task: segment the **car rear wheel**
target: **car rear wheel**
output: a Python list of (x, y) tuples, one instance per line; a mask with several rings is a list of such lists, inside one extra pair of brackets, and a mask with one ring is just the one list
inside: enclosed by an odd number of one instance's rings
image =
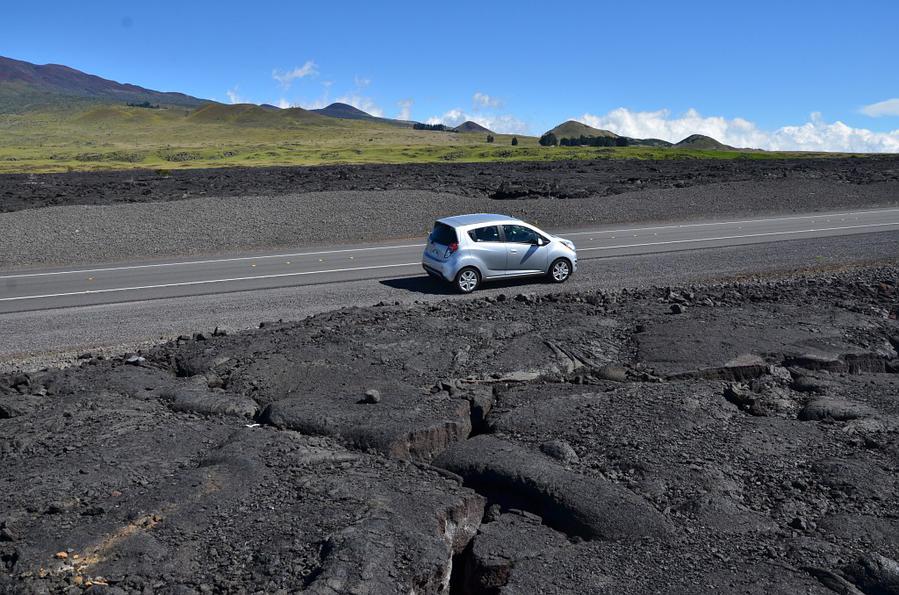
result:
[(555, 283), (562, 283), (568, 280), (571, 274), (571, 264), (566, 258), (560, 258), (555, 260), (550, 267), (548, 276), (551, 281)]
[(480, 283), (480, 275), (476, 268), (470, 267), (465, 267), (457, 275), (455, 281), (455, 286), (458, 291), (462, 293), (471, 293), (477, 288)]

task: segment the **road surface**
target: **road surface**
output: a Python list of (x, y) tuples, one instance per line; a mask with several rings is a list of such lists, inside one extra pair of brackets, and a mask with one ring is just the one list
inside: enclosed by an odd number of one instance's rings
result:
[[(68, 363), (83, 352), (118, 354), (134, 351), (183, 334), (211, 331), (215, 326), (234, 332), (268, 320), (295, 320), (340, 307), (368, 306), (381, 302), (425, 302), (450, 299), (471, 299), (425, 277), (418, 265), (419, 247), (413, 242), (298, 250), (285, 254), (250, 255), (182, 262), (157, 262), (0, 274), (0, 370), (32, 369)], [(899, 227), (896, 209), (667, 225), (599, 228), (566, 233), (579, 245), (579, 272), (564, 285), (564, 291), (607, 290), (654, 285), (678, 285), (770, 274), (896, 261), (899, 257)], [(558, 292), (557, 285), (522, 280), (485, 284), (473, 297), (502, 294)], [(165, 286), (132, 290), (147, 285)], [(106, 285), (89, 285), (100, 280)]]
[[(420, 260), (423, 242), (388, 242), (363, 245), (323, 247), (285, 252), (240, 255), (221, 258), (125, 263), (115, 265), (0, 273), (0, 314), (40, 310), (277, 288), (415, 275), (421, 273)], [(581, 263), (593, 259), (793, 240), (899, 230), (899, 208), (891, 208), (704, 222), (675, 223), (662, 225), (597, 227), (583, 230), (554, 232), (575, 241)]]

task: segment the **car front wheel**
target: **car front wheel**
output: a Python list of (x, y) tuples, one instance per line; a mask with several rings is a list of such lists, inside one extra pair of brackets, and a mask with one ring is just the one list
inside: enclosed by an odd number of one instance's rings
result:
[(560, 258), (555, 260), (550, 267), (548, 276), (551, 281), (555, 283), (562, 283), (568, 280), (571, 274), (571, 263), (566, 259)]
[(456, 288), (459, 292), (467, 294), (472, 292), (477, 288), (480, 283), (480, 275), (476, 269), (472, 267), (465, 267), (457, 275), (455, 281)]

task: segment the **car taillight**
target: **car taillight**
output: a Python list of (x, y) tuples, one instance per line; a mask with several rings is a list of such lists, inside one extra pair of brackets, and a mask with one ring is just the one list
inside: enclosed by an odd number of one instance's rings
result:
[(452, 254), (458, 250), (458, 242), (454, 242), (449, 244), (448, 249), (450, 254)]

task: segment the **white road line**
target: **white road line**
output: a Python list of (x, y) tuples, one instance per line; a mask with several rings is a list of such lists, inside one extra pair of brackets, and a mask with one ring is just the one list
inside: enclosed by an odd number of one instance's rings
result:
[(279, 258), (288, 258), (364, 251), (415, 248), (423, 248), (424, 244), (407, 245), (381, 246), (323, 251), (264, 255), (178, 262), (159, 263), (140, 265), (126, 265), (113, 267), (86, 269), (6, 275), (0, 277), (0, 279), (26, 278), (46, 276), (57, 276), (61, 275), (105, 272), (179, 266), (197, 265)]
[(659, 226), (591, 231), (564, 233), (565, 236), (587, 235), (591, 234), (608, 233), (625, 233), (664, 229), (673, 229), (712, 226), (733, 225), (771, 222), (795, 220), (803, 220), (827, 217), (848, 216), (894, 212), (899, 212), (899, 209), (882, 209), (878, 210), (861, 211), (841, 213), (822, 213), (815, 215), (794, 216), (775, 218), (767, 218), (748, 220), (725, 221), (721, 222), (710, 222), (687, 224), (676, 224)]
[(51, 298), (82, 295), (88, 295), (151, 289), (189, 286), (252, 280), (279, 278), (327, 273), (352, 272), (356, 271), (391, 268), (411, 266), (420, 266), (420, 262), (381, 265), (314, 271), (251, 276), (223, 279), (205, 280), (140, 286), (58, 293), (0, 298), (0, 302)]
[(697, 238), (665, 241), (633, 244), (584, 248), (577, 249), (577, 253), (588, 251), (617, 249), (688, 243), (717, 241), (737, 239), (759, 237), (809, 233), (864, 228), (895, 226), (899, 226), (899, 222), (845, 226), (813, 229), (746, 234), (705, 238)]

